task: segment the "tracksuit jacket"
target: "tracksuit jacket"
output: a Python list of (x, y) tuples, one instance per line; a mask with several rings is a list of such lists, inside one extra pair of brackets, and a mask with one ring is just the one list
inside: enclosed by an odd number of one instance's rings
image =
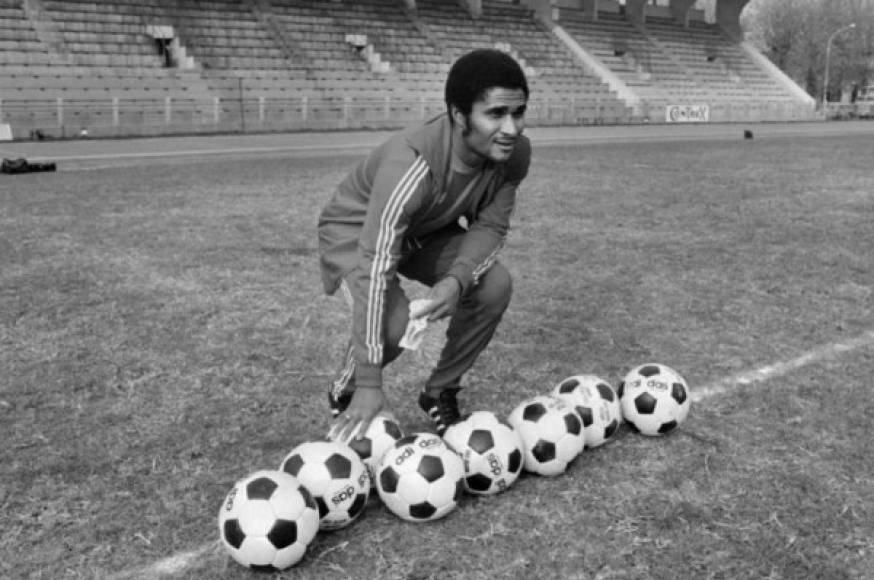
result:
[(400, 132), (375, 149), (340, 183), (331, 199), (321, 212), (318, 223), (321, 273), (325, 291), (333, 295), (345, 278), (351, 293), (353, 305), (352, 350), (355, 386), (381, 387), (382, 379), (386, 293), (387, 282), (397, 275), (397, 267), (406, 247), (415, 247), (416, 240), (465, 219), (468, 226), (459, 251), (447, 275), (458, 279), (462, 296), (492, 264), (505, 239), (514, 207), (517, 187), (527, 174), (531, 151), (529, 140), (521, 135), (510, 158), (501, 164), (487, 161), (477, 182), (461, 199), (448, 199), (445, 190), (450, 171), (452, 129), (448, 115), (442, 114), (420, 126)]

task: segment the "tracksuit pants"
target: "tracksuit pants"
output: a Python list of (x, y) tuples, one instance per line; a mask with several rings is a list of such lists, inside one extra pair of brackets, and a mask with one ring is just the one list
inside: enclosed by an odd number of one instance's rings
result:
[[(433, 395), (446, 388), (459, 386), (461, 378), (470, 368), (490, 341), (509, 303), (512, 291), (512, 282), (508, 270), (496, 261), (462, 297), (448, 324), (445, 343), (438, 361), (425, 385), (425, 390)], [(456, 224), (422, 238), (408, 238), (404, 244), (404, 253), (398, 267), (398, 274), (431, 287), (444, 277), (454, 262), (466, 230)], [(402, 353), (399, 343), (405, 331), (409, 318), (409, 300), (401, 287), (400, 278), (396, 277), (389, 282), (386, 292), (386, 311), (383, 366), (388, 365)], [(350, 342), (339, 374), (332, 387), (334, 395), (354, 390), (354, 377), (355, 363)]]

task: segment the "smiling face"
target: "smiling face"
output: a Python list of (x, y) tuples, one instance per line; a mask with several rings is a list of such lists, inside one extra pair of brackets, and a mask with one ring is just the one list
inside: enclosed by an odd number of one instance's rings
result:
[(497, 87), (487, 90), (483, 97), (473, 103), (470, 114), (466, 116), (454, 106), (451, 110), (454, 123), (455, 138), (453, 140), (453, 150), (460, 159), (470, 166), (480, 165), (487, 160), (495, 162), (502, 162), (509, 159), (524, 129), (524, 116), (527, 104), (527, 98), (522, 88), (512, 89)]

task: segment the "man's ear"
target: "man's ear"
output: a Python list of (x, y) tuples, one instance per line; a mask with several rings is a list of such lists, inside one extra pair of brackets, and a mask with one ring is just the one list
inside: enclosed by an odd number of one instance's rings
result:
[(466, 131), (468, 130), (468, 123), (467, 116), (455, 105), (450, 105), (450, 112), (453, 122)]

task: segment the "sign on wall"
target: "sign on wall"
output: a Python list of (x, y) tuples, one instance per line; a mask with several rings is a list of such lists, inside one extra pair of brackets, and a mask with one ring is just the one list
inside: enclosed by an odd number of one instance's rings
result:
[(666, 122), (671, 123), (705, 122), (709, 122), (710, 118), (709, 105), (670, 105), (666, 107)]

